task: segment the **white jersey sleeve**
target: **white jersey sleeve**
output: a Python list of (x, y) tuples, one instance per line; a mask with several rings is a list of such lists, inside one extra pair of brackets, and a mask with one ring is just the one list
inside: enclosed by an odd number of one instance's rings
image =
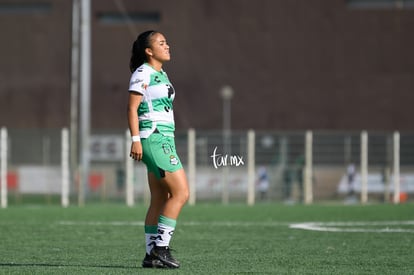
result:
[(137, 92), (143, 95), (145, 94), (145, 90), (146, 90), (150, 82), (150, 75), (143, 70), (142, 66), (138, 68), (137, 68), (133, 74), (131, 75), (129, 87), (129, 91), (132, 92)]

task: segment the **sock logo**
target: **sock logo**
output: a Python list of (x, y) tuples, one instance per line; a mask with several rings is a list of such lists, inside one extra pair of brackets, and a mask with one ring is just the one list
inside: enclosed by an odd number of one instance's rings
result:
[(154, 241), (154, 242), (158, 240), (162, 240), (162, 237), (159, 235), (155, 236), (151, 236), (150, 239), (150, 240)]

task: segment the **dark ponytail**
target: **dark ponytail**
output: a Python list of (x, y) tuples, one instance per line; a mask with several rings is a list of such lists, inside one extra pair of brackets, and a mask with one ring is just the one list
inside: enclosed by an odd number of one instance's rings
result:
[(153, 35), (158, 32), (151, 30), (150, 30), (140, 34), (134, 42), (132, 48), (132, 55), (131, 55), (129, 67), (130, 67), (130, 71), (133, 72), (140, 66), (147, 61), (147, 57), (145, 51), (146, 48), (150, 48), (150, 40)]

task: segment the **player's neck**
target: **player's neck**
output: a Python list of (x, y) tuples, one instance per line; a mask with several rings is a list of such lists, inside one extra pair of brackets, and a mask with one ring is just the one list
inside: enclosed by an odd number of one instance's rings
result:
[(162, 65), (164, 65), (160, 62), (156, 60), (152, 59), (148, 61), (148, 64), (155, 70), (159, 72), (162, 70)]

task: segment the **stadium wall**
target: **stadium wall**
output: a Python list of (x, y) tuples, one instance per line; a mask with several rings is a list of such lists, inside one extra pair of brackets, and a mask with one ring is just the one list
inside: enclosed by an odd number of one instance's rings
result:
[[(177, 90), (175, 110), (177, 129), (218, 129), (222, 127), (222, 103), (219, 91), (223, 85), (231, 85), (236, 93), (232, 101), (232, 127), (236, 129), (262, 129), (292, 130), (303, 129), (354, 130), (413, 130), (414, 74), (414, 9), (385, 9), (371, 8), (360, 9), (349, 6), (345, 0), (283, 1), (275, 0), (196, 0), (122, 1), (101, 0), (92, 2), (92, 127), (96, 129), (126, 128), (125, 114), (129, 76), (128, 64), (131, 44), (139, 32), (149, 29), (158, 29), (167, 36), (171, 49), (173, 61), (164, 66)], [(10, 128), (59, 128), (69, 125), (70, 103), (71, 1), (0, 0), (0, 30), (2, 34), (0, 72), (0, 125)], [(125, 14), (130, 15), (130, 20), (123, 20)]]

